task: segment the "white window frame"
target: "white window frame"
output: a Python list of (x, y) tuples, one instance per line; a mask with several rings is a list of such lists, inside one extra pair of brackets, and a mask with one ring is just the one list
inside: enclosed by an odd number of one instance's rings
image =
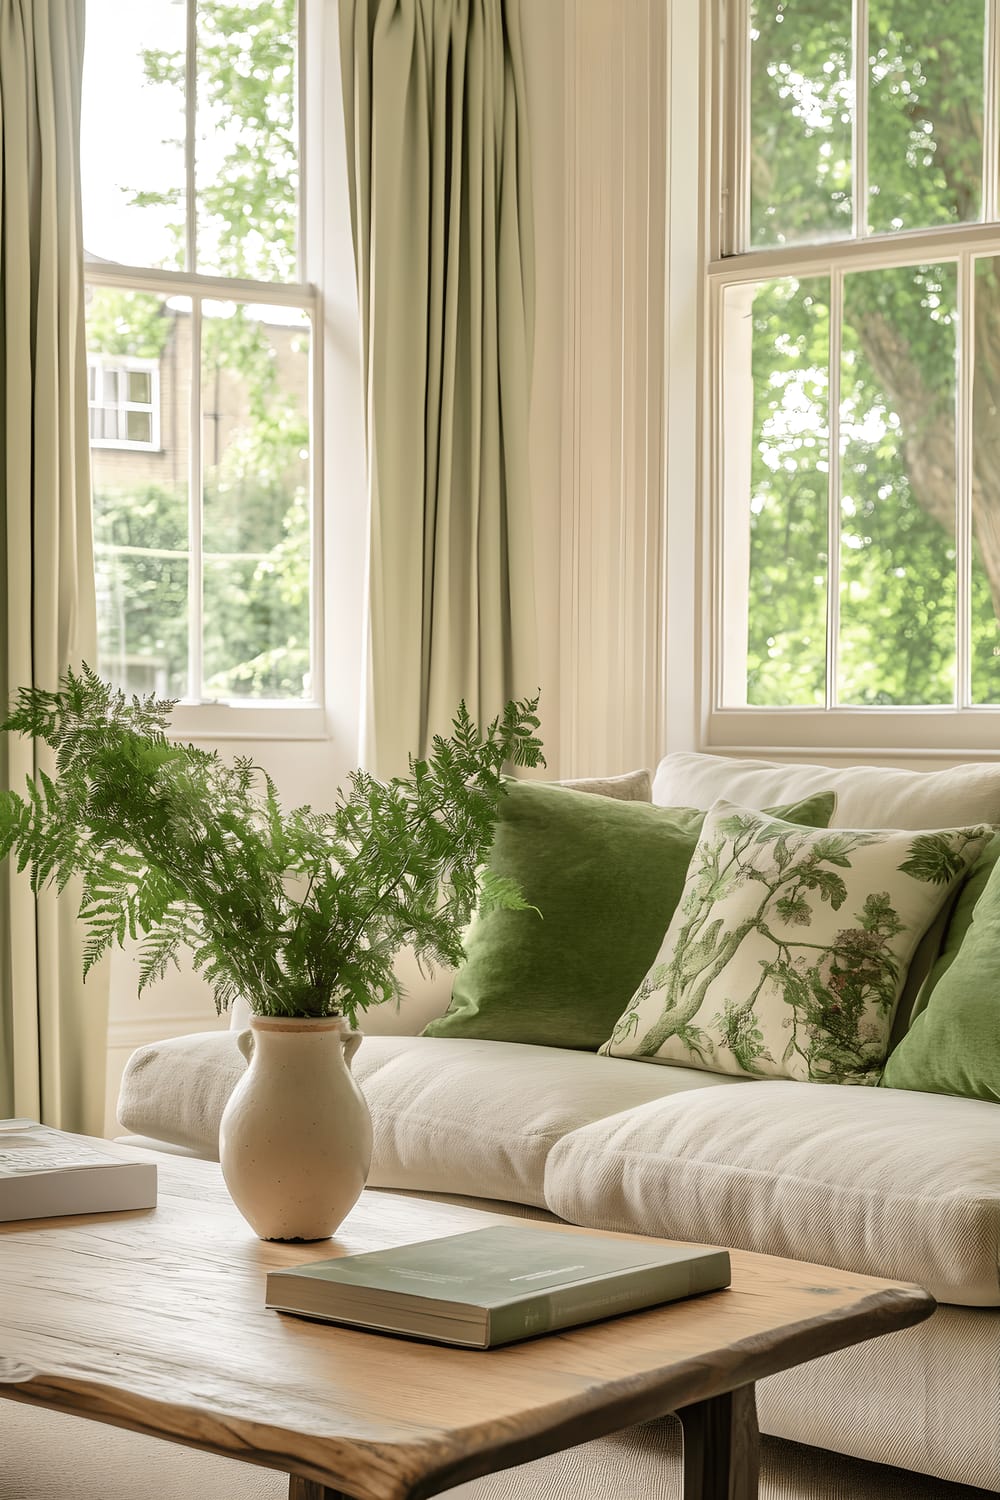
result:
[[(152, 269), (108, 261), (85, 265), (85, 285), (190, 298), (192, 378), (188, 419), (189, 467), (189, 685), (202, 683), (203, 557), (203, 433), (200, 370), (203, 301), (225, 301), (291, 307), (305, 311), (311, 324), (309, 398), (310, 434), (309, 479), (311, 503), (310, 548), (310, 699), (202, 699), (191, 692), (176, 705), (171, 718), (173, 734), (212, 741), (228, 739), (293, 741), (325, 738), (330, 733), (325, 705), (328, 685), (324, 648), (324, 533), (323, 520), (324, 432), (323, 359), (325, 345), (324, 302), (318, 286), (305, 278), (306, 267), (326, 268), (322, 185), (312, 167), (323, 164), (322, 141), (312, 100), (317, 92), (316, 57), (321, 53), (324, 78), (333, 54), (312, 0), (297, 0), (297, 105), (299, 148), (297, 281), (269, 282), (207, 274), (189, 268), (197, 266), (197, 230), (195, 158), (197, 87), (196, 0), (186, 0), (185, 145), (186, 250), (184, 271)], [(306, 207), (315, 200), (319, 211), (311, 217)], [(315, 31), (318, 47), (307, 46), (307, 29), (311, 43)], [(307, 150), (307, 133), (314, 149)]]
[[(124, 438), (95, 437), (91, 426), (90, 442), (91, 448), (158, 451), (160, 446), (160, 395), (159, 364), (158, 360), (127, 356), (88, 354), (88, 374), (94, 372), (94, 395), (92, 399), (88, 396), (88, 409), (92, 413), (113, 407), (120, 417), (126, 415), (131, 411), (149, 413), (151, 418), (151, 438), (147, 441)], [(113, 403), (104, 398), (103, 382), (109, 373), (125, 376), (136, 371), (150, 374), (150, 401), (140, 403), (117, 397)]]
[[(1000, 756), (1000, 708), (970, 703), (970, 594), (975, 258), (1000, 252), (1000, 0), (988, 0), (985, 28), (983, 222), (885, 234), (867, 233), (867, 69), (857, 61), (866, 56), (867, 0), (853, 0), (856, 136), (853, 236), (830, 242), (763, 249), (749, 248), (749, 0), (716, 0), (704, 78), (712, 182), (707, 209), (707, 269), (704, 284), (703, 321), (705, 359), (703, 448), (706, 539), (705, 593), (708, 603), (708, 648), (703, 690), (702, 741), (708, 749), (748, 753), (802, 751), (833, 757), (884, 753), (888, 757)], [(848, 707), (835, 704), (839, 587), (839, 399), (839, 317), (844, 275), (853, 272), (928, 263), (951, 262), (957, 265), (959, 345), (956, 418), (958, 581), (956, 653), (958, 700), (954, 707)], [(829, 407), (829, 553), (826, 705), (821, 708), (750, 707), (738, 702), (740, 675), (745, 696), (746, 601), (734, 581), (744, 573), (748, 545), (746, 457), (725, 441), (734, 414), (732, 382), (727, 413), (725, 384), (735, 320), (724, 316), (727, 292), (784, 276), (829, 276), (831, 292)]]

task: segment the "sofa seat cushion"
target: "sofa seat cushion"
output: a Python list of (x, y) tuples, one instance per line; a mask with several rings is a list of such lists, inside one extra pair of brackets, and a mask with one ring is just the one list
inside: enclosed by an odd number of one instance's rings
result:
[[(369, 1185), (493, 1198), (545, 1207), (543, 1180), (547, 1152), (560, 1137), (601, 1117), (678, 1092), (719, 1085), (719, 1077), (681, 1068), (640, 1068), (629, 1062), (543, 1046), (477, 1040), (367, 1035), (353, 1063), (353, 1073), (365, 1093), (374, 1119), (374, 1147)], [(125, 1065), (118, 1105), (118, 1120), (127, 1131), (218, 1159), (218, 1124), (229, 1096), (246, 1067), (233, 1032), (209, 1032), (174, 1038), (139, 1048)]]
[(639, 1068), (630, 1062), (546, 1046), (475, 1039), (366, 1037), (353, 1066), (371, 1110), (375, 1135), (369, 1186), (487, 1197), (545, 1207), (544, 1174), (547, 1154), (564, 1135), (605, 1116), (676, 1093), (719, 1085), (719, 1078), (682, 1068)]
[(1000, 1106), (977, 1100), (786, 1081), (763, 1081), (734, 1089), (714, 1087), (683, 1097), (659, 1099), (577, 1130), (554, 1146), (545, 1168), (547, 1206), (563, 1219), (593, 1227), (707, 1242), (920, 1283), (940, 1301), (970, 1306), (1000, 1306)]

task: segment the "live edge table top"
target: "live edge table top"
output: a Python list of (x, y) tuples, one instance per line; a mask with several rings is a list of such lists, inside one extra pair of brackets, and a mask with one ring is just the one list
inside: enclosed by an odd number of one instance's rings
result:
[[(469, 1351), (342, 1328), (265, 1310), (265, 1274), (270, 1269), (450, 1234), (497, 1221), (492, 1215), (409, 1197), (367, 1191), (333, 1239), (304, 1245), (260, 1242), (230, 1202), (215, 1163), (159, 1157), (159, 1204), (155, 1210), (0, 1224), (0, 1395), (139, 1431), (290, 1473), (292, 1496), (348, 1495), (356, 1500), (417, 1500), (476, 1477), (672, 1411), (719, 1412), (719, 1398), (749, 1390), (751, 1425), (754, 1381), (847, 1345), (918, 1322), (933, 1312), (934, 1301), (917, 1287), (772, 1257), (734, 1252), (731, 1289), (490, 1351)], [(724, 1478), (719, 1487), (696, 1479), (688, 1488), (706, 1494), (756, 1494)], [(702, 1433), (684, 1427), (693, 1447), (717, 1448), (712, 1421)]]

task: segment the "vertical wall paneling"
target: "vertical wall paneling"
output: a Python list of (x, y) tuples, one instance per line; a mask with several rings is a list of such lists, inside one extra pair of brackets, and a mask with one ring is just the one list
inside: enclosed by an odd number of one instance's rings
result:
[(567, 179), (565, 192), (566, 278), (565, 304), (561, 588), (561, 758), (564, 774), (599, 774), (651, 763), (661, 750), (663, 718), (663, 442), (666, 155), (666, 37), (669, 10), (663, 0), (581, 0), (566, 9), (565, 127)]

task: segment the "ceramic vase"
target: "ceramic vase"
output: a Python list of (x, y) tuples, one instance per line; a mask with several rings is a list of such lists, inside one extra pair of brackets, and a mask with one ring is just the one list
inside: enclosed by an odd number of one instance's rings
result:
[(220, 1125), (220, 1161), (226, 1185), (236, 1206), (262, 1240), (317, 1240), (331, 1236), (356, 1202), (364, 1186), (371, 1160), (372, 1129), (369, 1111), (349, 1067), (362, 1038), (343, 1018), (285, 1018), (252, 1016), (249, 1029), (238, 1034), (237, 1042), (249, 1065), (228, 1101)]

